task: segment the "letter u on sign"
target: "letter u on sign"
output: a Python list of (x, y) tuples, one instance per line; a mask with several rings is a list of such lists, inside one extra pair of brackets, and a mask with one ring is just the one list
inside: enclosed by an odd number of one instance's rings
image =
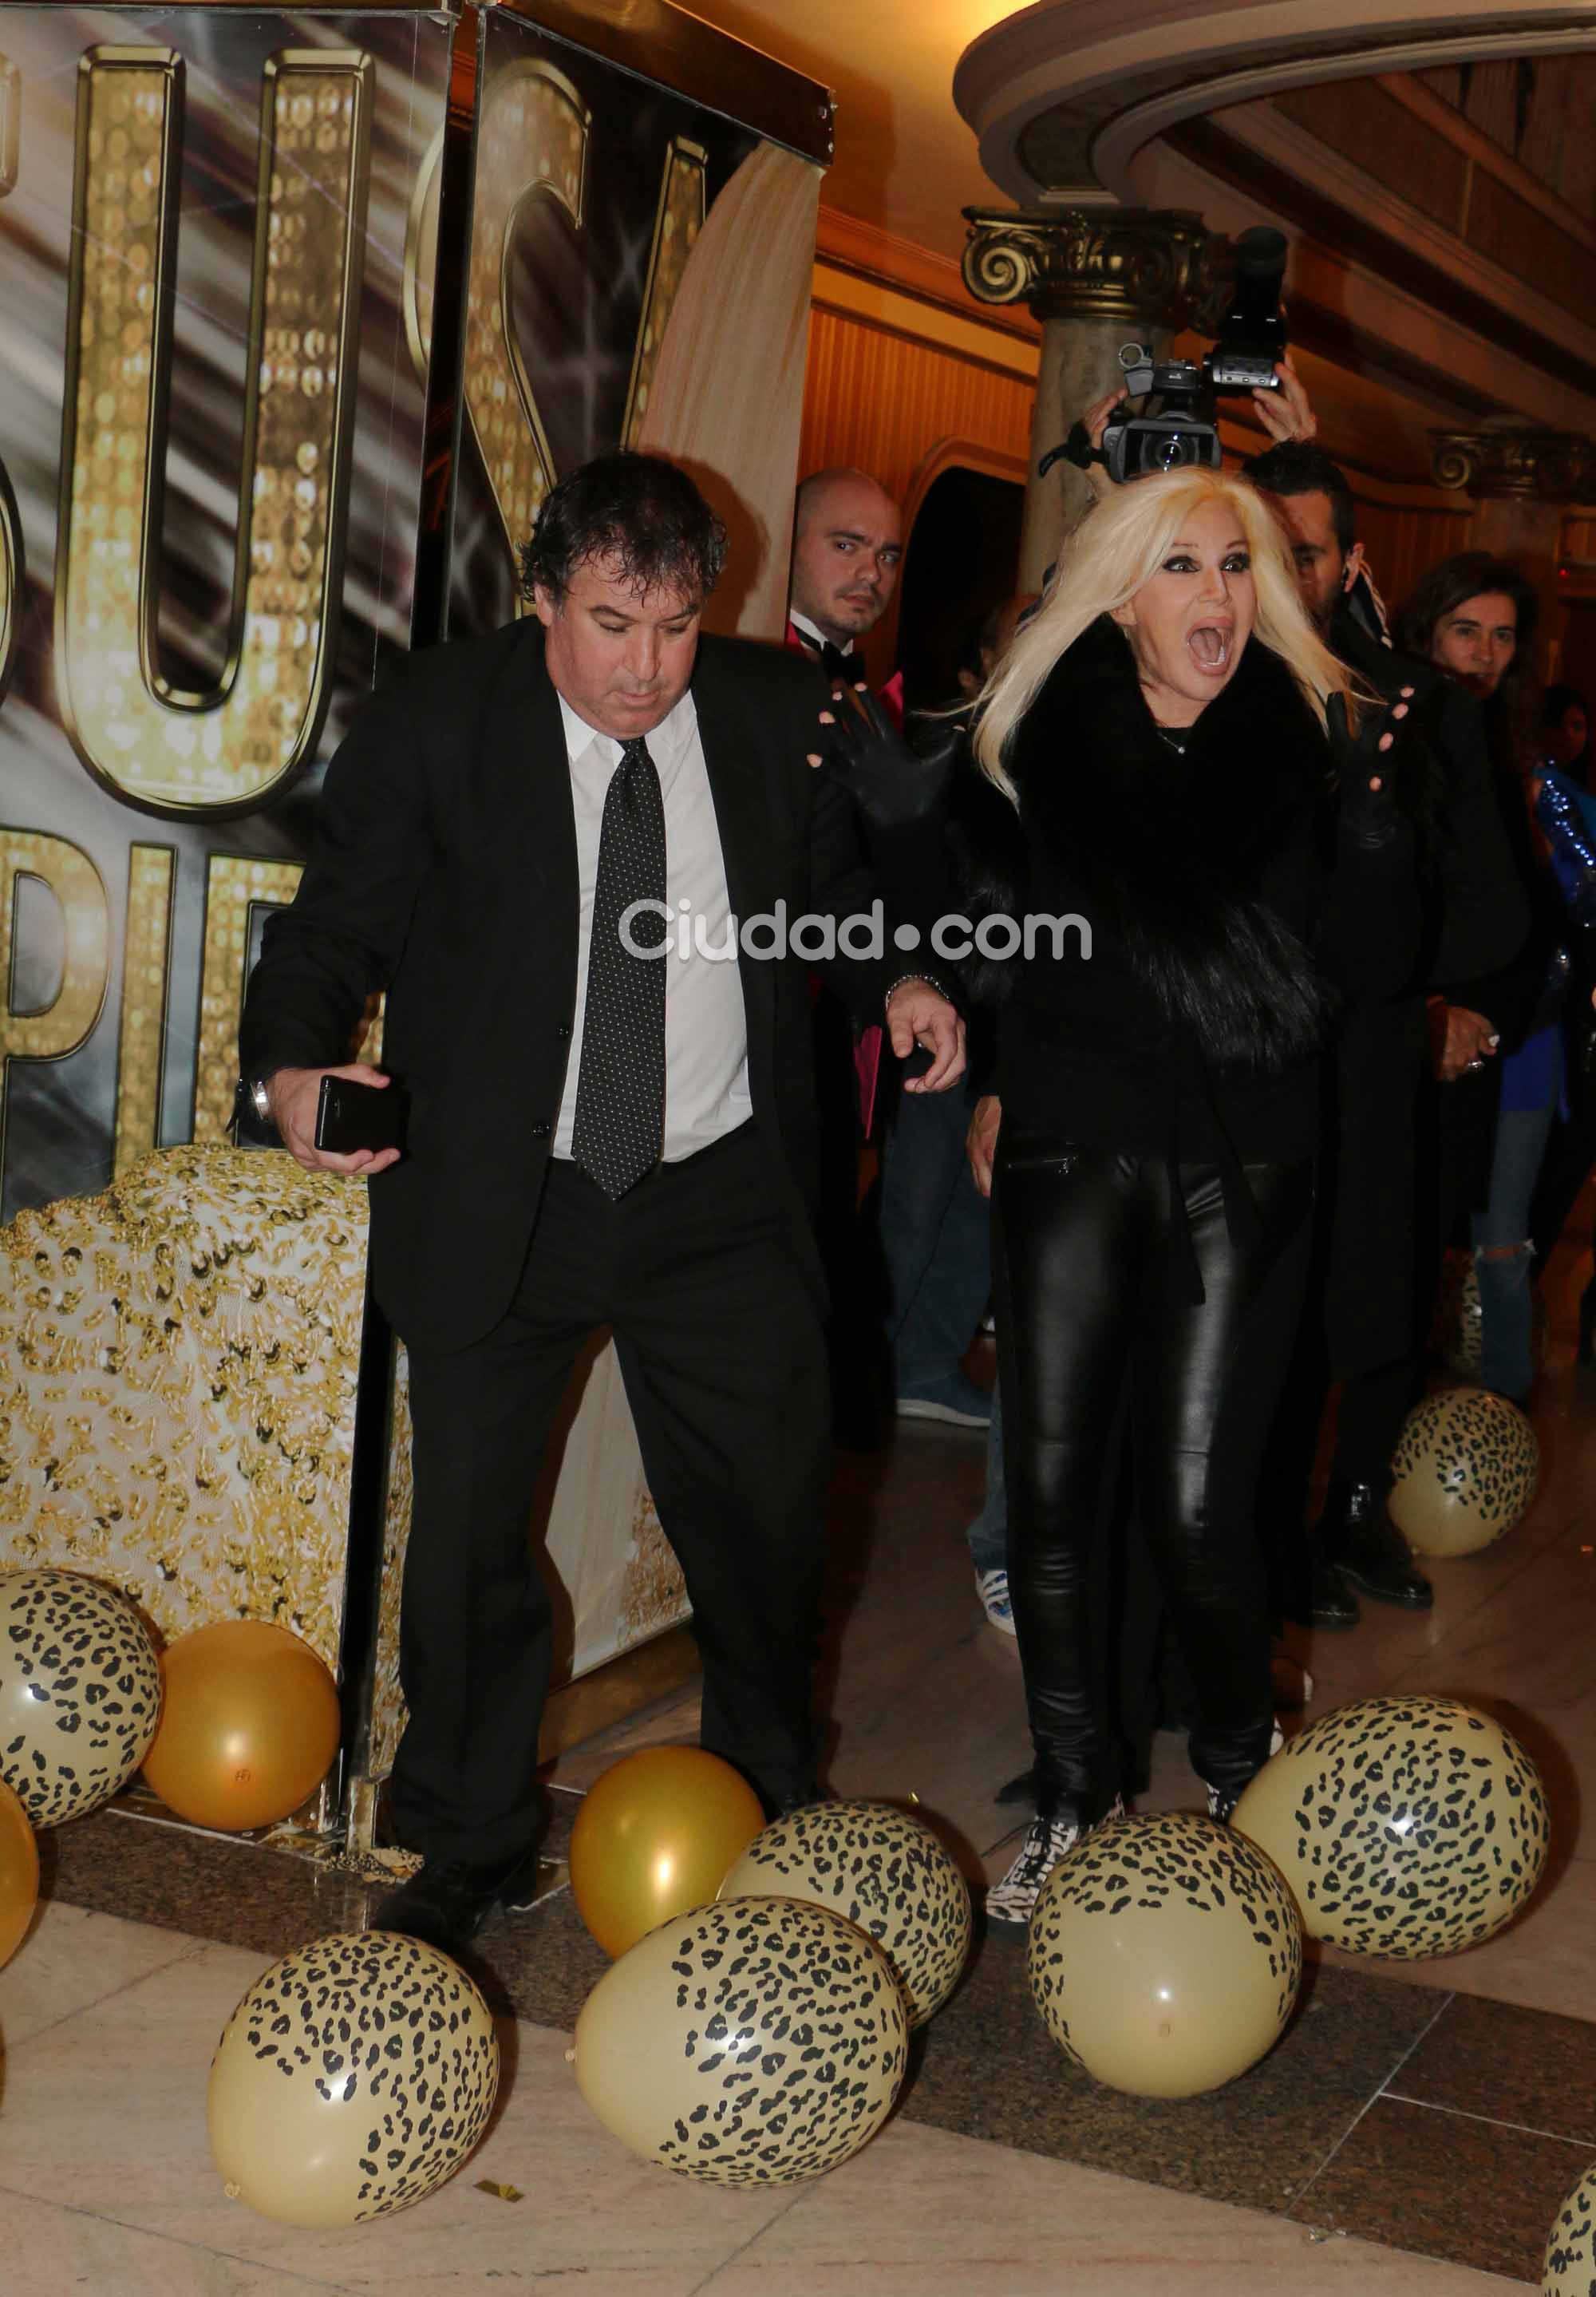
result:
[(258, 809), (309, 756), (325, 708), (335, 650), (361, 281), (371, 79), (370, 60), (352, 50), (282, 50), (267, 60), (263, 82), (251, 330), (257, 362), (248, 387), (228, 657), (220, 685), (211, 693), (180, 692), (160, 671), (155, 631), (182, 151), (184, 62), (165, 48), (97, 46), (79, 64), (56, 602), (56, 678), (63, 721), (83, 763), (121, 798), (160, 814), (218, 816)]

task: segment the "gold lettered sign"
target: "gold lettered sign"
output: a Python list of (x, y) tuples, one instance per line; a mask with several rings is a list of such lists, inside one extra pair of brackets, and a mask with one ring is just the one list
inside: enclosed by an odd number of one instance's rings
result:
[[(500, 70), (484, 95), (477, 154), (464, 368), (464, 401), (513, 563), (557, 478), (546, 428), (515, 330), (506, 284), (511, 237), (524, 210), (540, 200), (555, 203), (580, 235), (591, 152), (591, 115), (575, 86), (557, 68), (539, 60), (522, 60)], [(646, 407), (654, 365), (689, 253), (703, 226), (707, 202), (705, 151), (688, 138), (676, 136), (666, 145), (640, 325), (634, 352), (621, 440), (633, 445)], [(428, 153), (412, 207), (405, 274), (406, 328), (417, 375), (424, 377), (430, 354), (442, 133)]]
[[(6, 1069), (13, 1058), (38, 1061), (62, 1059), (84, 1045), (99, 1019), (109, 976), (110, 942), (108, 905), (103, 884), (93, 860), (73, 843), (41, 831), (0, 827), (0, 1171), (4, 1166)], [(13, 959), (19, 941), (15, 921), (21, 880), (35, 879), (54, 897), (63, 922), (63, 953), (59, 986), (48, 1004), (37, 1009), (18, 1009)]]
[(213, 692), (179, 690), (160, 671), (156, 629), (184, 114), (184, 60), (172, 50), (103, 45), (86, 52), (79, 66), (61, 519), (56, 573), (55, 672), (63, 721), (81, 761), (119, 796), (159, 814), (217, 817), (259, 809), (309, 758), (326, 706), (335, 645), (357, 347), (371, 98), (369, 59), (354, 51), (283, 49), (267, 60), (262, 89), (251, 333), (260, 356), (248, 387), (227, 664)]

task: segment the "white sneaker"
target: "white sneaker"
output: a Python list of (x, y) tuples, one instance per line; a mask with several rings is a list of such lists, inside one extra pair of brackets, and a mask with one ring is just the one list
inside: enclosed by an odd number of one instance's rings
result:
[[(1067, 1817), (1048, 1818), (1039, 1815), (1032, 1821), (1019, 1854), (1003, 1879), (987, 1891), (986, 1908), (989, 1927), (1009, 1932), (1025, 1932), (1041, 1889), (1054, 1869), (1094, 1827)], [(1123, 1805), (1117, 1794), (1105, 1819), (1123, 1816)]]
[[(1229, 1824), (1240, 1798), (1239, 1793), (1228, 1793), (1205, 1782), (1208, 1817), (1222, 1824)], [(1273, 1725), (1269, 1750), (1269, 1759), (1281, 1751), (1285, 1742), (1283, 1729), (1277, 1717)]]
[(1000, 1568), (975, 1573), (977, 1591), (989, 1624), (1007, 1634), (1016, 1636), (1007, 1569)]

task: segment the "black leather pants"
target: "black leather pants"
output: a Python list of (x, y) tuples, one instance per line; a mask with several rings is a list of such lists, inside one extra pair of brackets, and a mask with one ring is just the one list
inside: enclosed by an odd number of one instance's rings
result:
[[(1008, 1496), (1009, 1577), (1042, 1805), (1089, 1819), (1100, 1814), (1114, 1791), (1103, 1717), (1108, 1624), (1093, 1589), (1123, 1445), (1129, 1435), (1139, 1513), (1196, 1695), (1198, 1719), (1189, 1741), (1193, 1768), (1226, 1794), (1240, 1791), (1266, 1758), (1272, 1720), (1266, 1565), (1254, 1520), (1259, 1461), (1300, 1315), (1311, 1230), (1312, 1165), (1247, 1165), (1245, 1177), (1259, 1217), (1255, 1239), (1238, 1245), (1227, 1227), (1221, 1176), (1213, 1166), (1180, 1165), (1178, 1203), (1170, 1164), (1003, 1130), (994, 1182), (994, 1274)], [(1190, 1252), (1195, 1252), (1205, 1298), (1189, 1298)]]

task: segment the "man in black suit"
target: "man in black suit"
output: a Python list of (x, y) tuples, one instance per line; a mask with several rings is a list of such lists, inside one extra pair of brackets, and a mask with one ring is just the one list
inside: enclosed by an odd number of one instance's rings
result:
[[(612, 1326), (653, 1497), (684, 1568), (704, 1667), (703, 1743), (743, 1768), (773, 1809), (815, 1792), (810, 1676), (827, 1453), (822, 1280), (811, 1227), (817, 1144), (807, 981), (816, 941), (776, 959), (757, 955), (799, 919), (865, 919), (873, 898), (846, 795), (811, 769), (825, 683), (784, 651), (699, 636), (699, 615), (724, 559), (725, 532), (687, 476), (659, 458), (617, 453), (575, 472), (546, 501), (522, 568), (537, 614), (473, 643), (423, 655), (364, 711), (328, 769), (318, 840), (293, 905), (268, 923), (240, 1032), (244, 1081), (302, 1165), (371, 1175), (373, 1282), (410, 1353), (415, 1504), (402, 1601), (400, 1672), (410, 1714), (390, 1790), (397, 1829), (427, 1864), (377, 1909), (376, 1922), (452, 1947), (496, 1905), (520, 1901), (533, 1867), (539, 1727), (549, 1671), (550, 1612), (527, 1534), (545, 1437), (575, 1358), (595, 1327)], [(963, 1067), (962, 1023), (941, 991), (869, 941), (861, 921), (819, 965), (865, 1019), (884, 1019), (896, 1053), (932, 1052), (920, 1091), (952, 1084)], [(328, 1156), (313, 1145), (319, 1083), (331, 1072), (408, 1095), (404, 1152)], [(385, 1075), (341, 1060), (370, 994), (386, 991)]]
[[(1343, 472), (1312, 439), (1316, 426), (1300, 383), (1287, 367), (1277, 403), (1261, 408), (1279, 443), (1243, 465), (1243, 473), (1270, 498), (1287, 531), (1304, 605), (1332, 652), (1377, 695), (1411, 705), (1392, 754), (1394, 794), (1414, 827), (1419, 865), (1410, 895), (1424, 915), (1420, 966), (1403, 993), (1378, 1003), (1354, 1002), (1344, 1016), (1328, 1081), (1318, 1318), (1309, 1317), (1281, 1408), (1264, 1496), (1278, 1512), (1283, 1608), (1322, 1628), (1356, 1625), (1360, 1594), (1412, 1610), (1429, 1608), (1434, 1594), (1388, 1513), (1389, 1462), (1419, 1380), (1419, 1303), (1435, 1286), (1419, 1209), (1434, 1188), (1419, 1160), (1426, 1072), (1431, 1050), (1425, 991), (1511, 964), (1525, 938), (1528, 915), (1504, 837), (1477, 707), (1429, 665), (1390, 649), (1355, 535), (1355, 502)], [(1324, 1510), (1305, 1555), (1296, 1537), (1320, 1415), (1331, 1379), (1341, 1383), (1336, 1446)], [(1464, 1069), (1477, 1076), (1490, 1048), (1460, 1039), (1450, 1021), (1433, 1054), (1444, 1091), (1456, 1093)]]

